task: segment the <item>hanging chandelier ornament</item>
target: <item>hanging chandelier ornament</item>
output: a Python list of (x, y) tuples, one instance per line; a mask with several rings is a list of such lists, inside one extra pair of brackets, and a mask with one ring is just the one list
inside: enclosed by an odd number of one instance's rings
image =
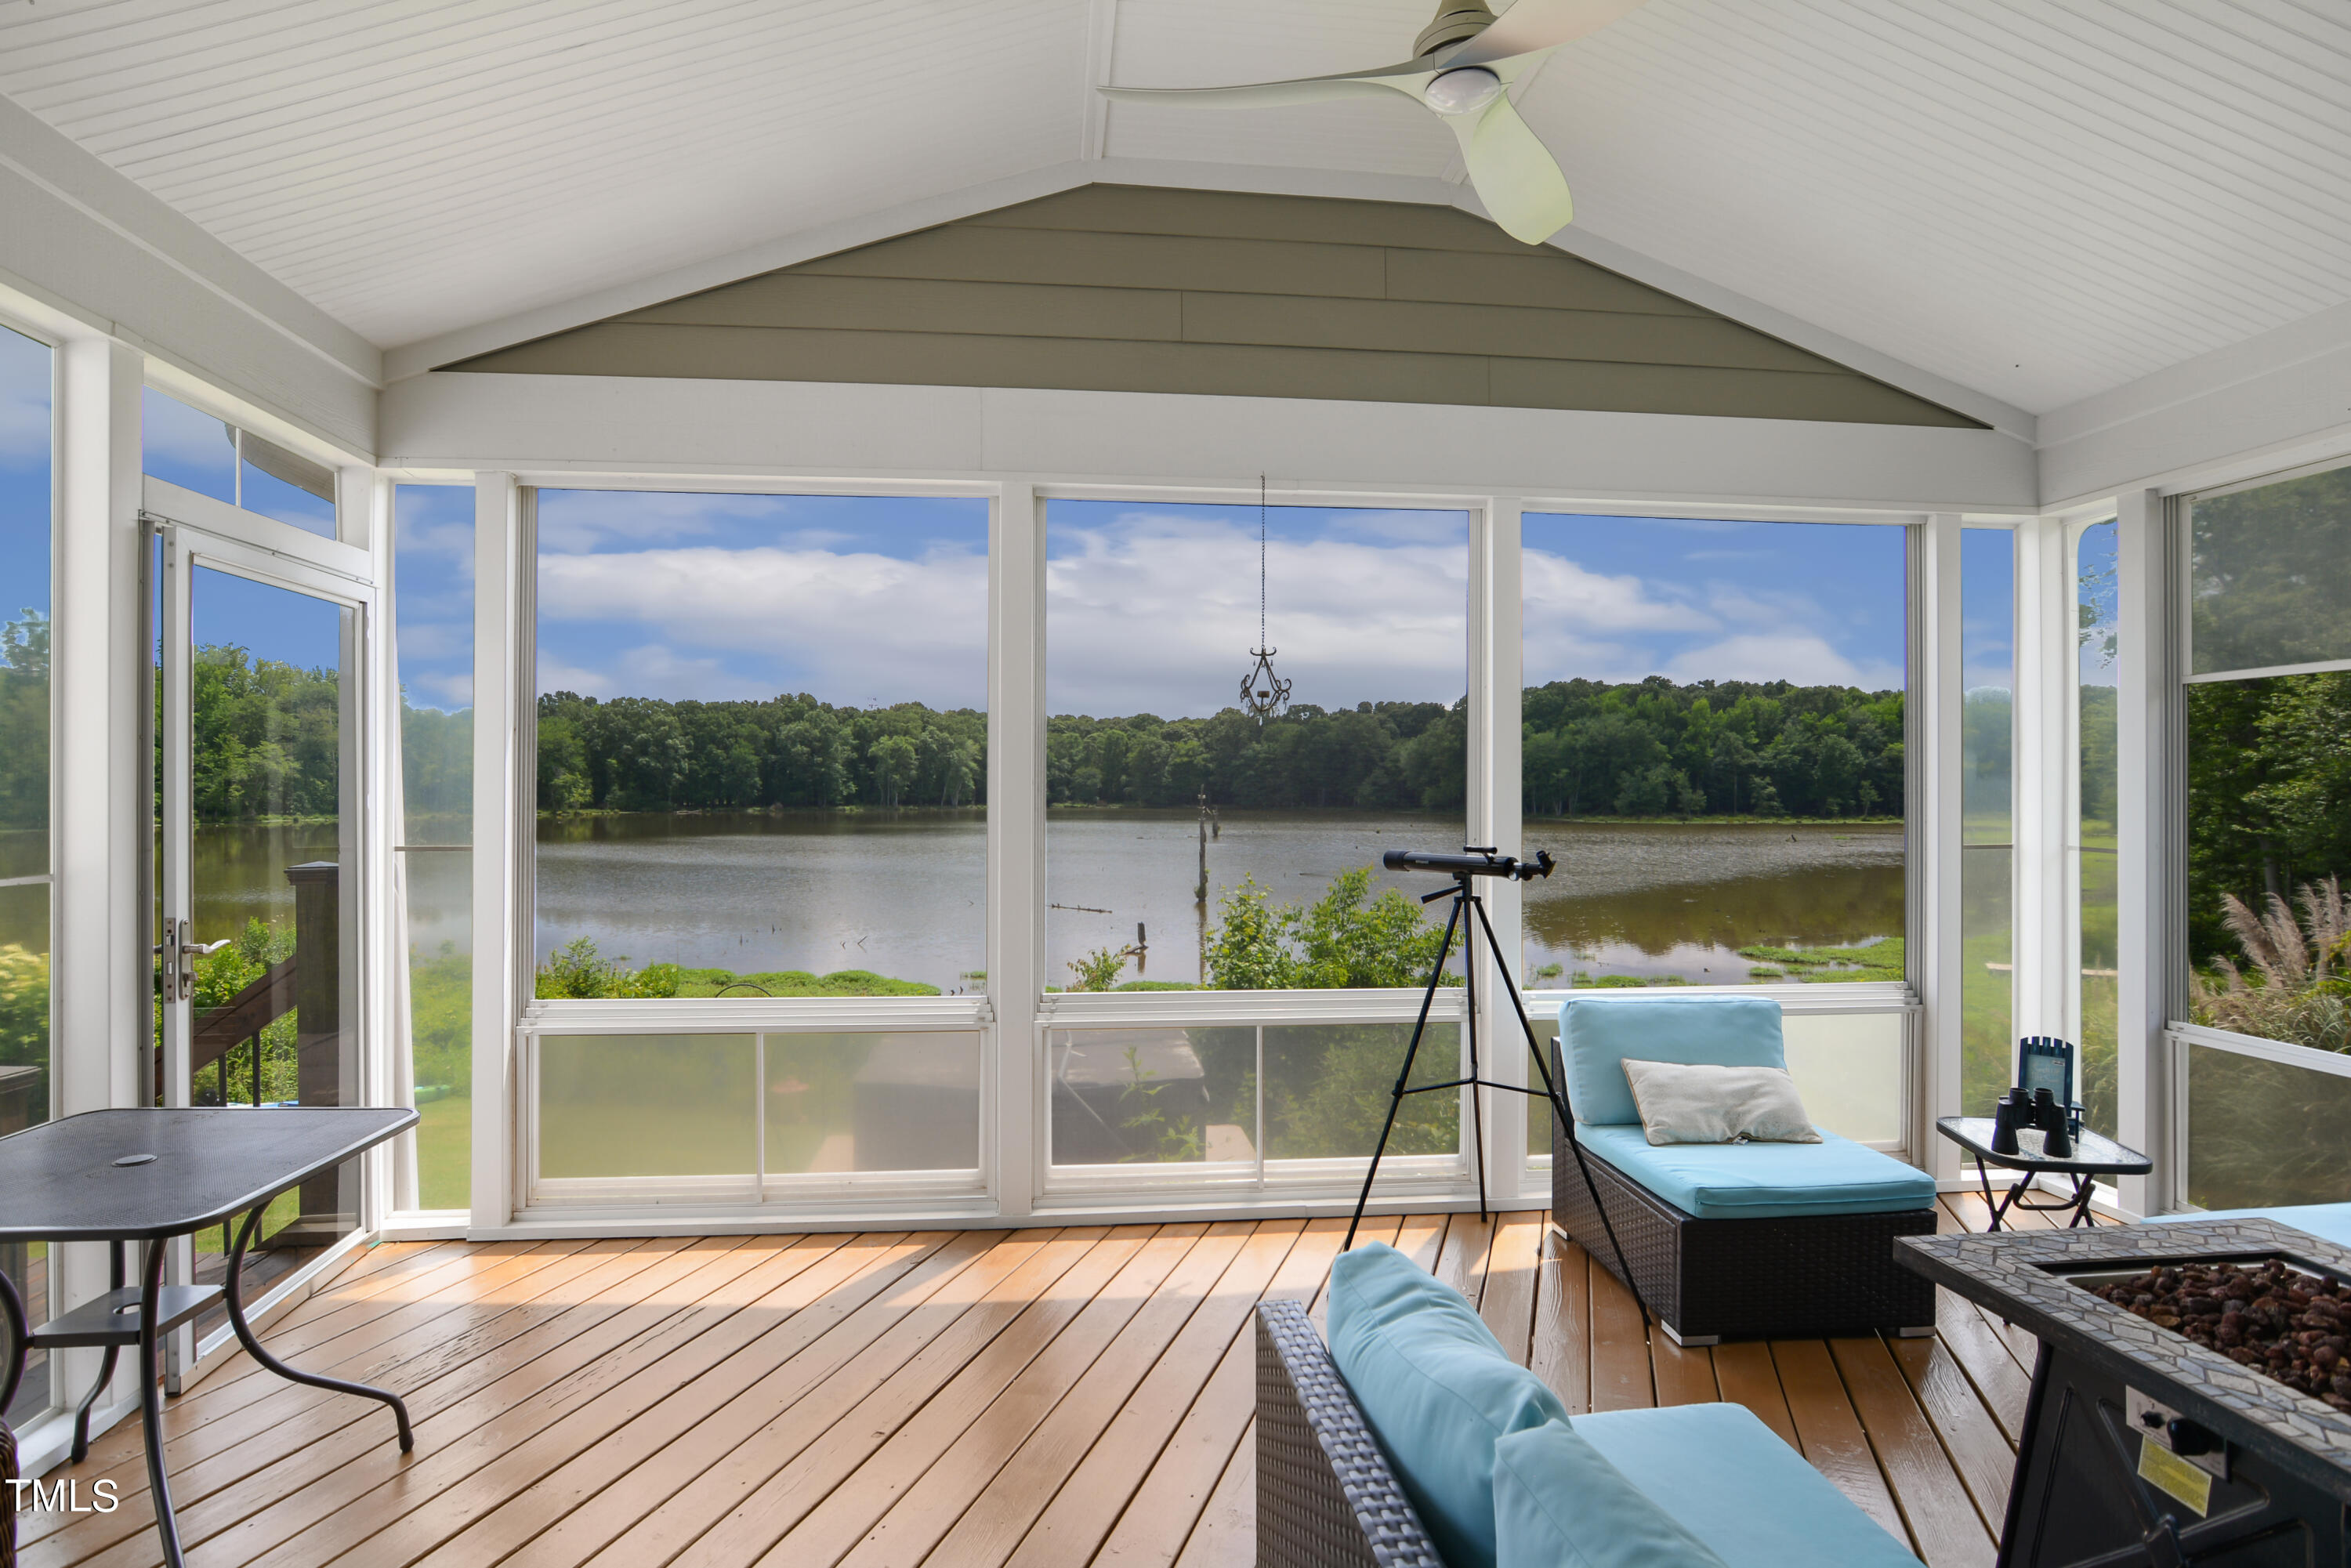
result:
[(1266, 632), (1267, 570), (1266, 480), (1261, 474), (1259, 512), (1260, 532), (1260, 630), (1257, 647), (1251, 650), (1256, 663), (1239, 685), (1242, 709), (1254, 716), (1261, 727), (1268, 719), (1279, 716), (1288, 709), (1291, 683), (1276, 674), (1270, 661), (1276, 650), (1268, 644)]

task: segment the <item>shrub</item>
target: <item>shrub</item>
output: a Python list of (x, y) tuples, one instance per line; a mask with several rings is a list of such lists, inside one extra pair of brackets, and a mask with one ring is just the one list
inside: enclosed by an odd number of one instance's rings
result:
[(2300, 921), (2285, 901), (2273, 893), (2266, 896), (2266, 909), (2260, 914), (2232, 894), (2222, 894), (2223, 919), (2259, 977), (2249, 977), (2226, 956), (2215, 960), (2215, 974), (2196, 977), (2190, 1015), (2199, 1024), (2337, 1053), (2351, 1052), (2351, 976), (2336, 971), (2351, 956), (2351, 899), (2345, 896), (2336, 876), (2299, 888)]

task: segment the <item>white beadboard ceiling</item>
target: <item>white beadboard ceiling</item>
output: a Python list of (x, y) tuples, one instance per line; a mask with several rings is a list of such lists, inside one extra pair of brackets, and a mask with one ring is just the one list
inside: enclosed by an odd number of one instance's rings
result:
[[(388, 348), (549, 307), (800, 232), (1092, 156), (1234, 166), (1237, 183), (1267, 168), (1459, 178), (1450, 135), (1406, 102), (1198, 112), (1091, 99), (1090, 72), (1129, 85), (1194, 85), (1341, 70), (1404, 57), (1432, 0), (0, 0), (0, 90), (366, 338)], [(2025, 410), (2044, 412), (2351, 300), (2351, 0), (1656, 0), (1556, 56), (1524, 87), (1521, 110), (1562, 159), (1584, 232)]]

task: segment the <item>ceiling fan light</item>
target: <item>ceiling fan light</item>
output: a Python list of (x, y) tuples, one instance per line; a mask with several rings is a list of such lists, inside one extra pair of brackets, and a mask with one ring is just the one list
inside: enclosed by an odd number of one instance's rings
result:
[(1429, 81), (1422, 93), (1427, 107), (1443, 116), (1474, 113), (1488, 107), (1503, 90), (1503, 84), (1498, 73), (1481, 67), (1467, 67), (1439, 73)]

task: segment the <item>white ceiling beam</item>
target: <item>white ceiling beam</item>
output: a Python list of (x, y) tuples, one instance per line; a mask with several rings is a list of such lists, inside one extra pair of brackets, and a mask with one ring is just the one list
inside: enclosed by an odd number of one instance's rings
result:
[(2039, 481), (2045, 503), (2053, 509), (2134, 488), (2187, 488), (2226, 483), (2351, 453), (2351, 303), (2196, 357), (2043, 415)]
[[(0, 165), (214, 297), (275, 337), (369, 387), (381, 386), (381, 355), (375, 346), (218, 240), (214, 235), (11, 99), (0, 96)], [(102, 301), (81, 300), (92, 308), (107, 308)], [(29, 223), (30, 215), (18, 212), (15, 223)], [(135, 321), (135, 308), (117, 312)], [(48, 280), (52, 288), (70, 280)]]
[(1079, 156), (1082, 161), (1099, 161), (1105, 156), (1111, 103), (1096, 88), (1109, 82), (1114, 56), (1118, 0), (1087, 0), (1088, 33), (1083, 75), (1080, 82), (1081, 131)]

